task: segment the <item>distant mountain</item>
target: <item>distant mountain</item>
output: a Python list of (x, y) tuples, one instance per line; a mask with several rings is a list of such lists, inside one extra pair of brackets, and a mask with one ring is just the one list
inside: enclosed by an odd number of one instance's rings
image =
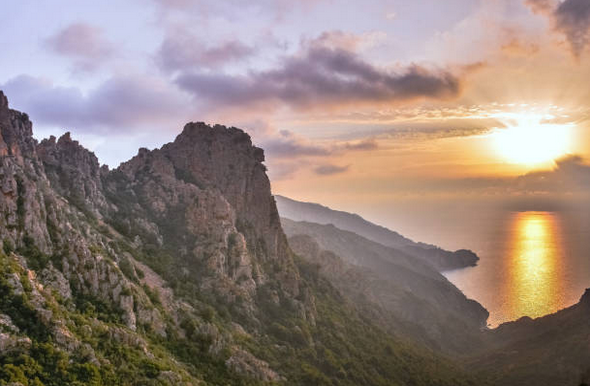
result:
[(385, 327), (391, 327), (392, 332), (418, 340), (434, 349), (459, 356), (475, 352), (481, 345), (481, 330), (486, 324), (488, 312), (475, 301), (467, 299), (465, 295), (429, 264), (405, 252), (376, 243), (352, 232), (339, 229), (333, 225), (324, 225), (307, 222), (296, 222), (282, 217), (282, 226), (289, 239), (289, 243), (294, 251), (311, 262), (319, 264), (321, 270), (339, 290), (354, 300), (358, 308), (366, 310), (368, 303), (379, 306)]
[(280, 195), (275, 195), (278, 210), (282, 217), (296, 221), (306, 221), (321, 224), (332, 224), (341, 229), (353, 232), (368, 239), (389, 247), (395, 248), (427, 261), (440, 271), (466, 267), (476, 265), (479, 259), (476, 254), (471, 251), (463, 249), (453, 252), (444, 250), (436, 246), (420, 242), (416, 242), (384, 227), (372, 223), (355, 214), (334, 210), (319, 204), (296, 201)]
[(582, 297), (579, 303), (553, 314), (535, 319), (525, 317), (516, 321), (505, 323), (494, 329), (481, 328), (488, 313), (477, 303), (469, 300), (430, 265), (403, 251), (382, 245), (349, 231), (342, 230), (331, 224), (325, 225), (281, 218), (283, 228), (288, 237), (291, 249), (312, 264), (353, 304), (357, 311), (391, 333), (417, 344), (424, 344), (435, 351), (445, 353), (455, 358), (477, 377), (479, 384), (517, 386), (590, 385), (590, 288)]

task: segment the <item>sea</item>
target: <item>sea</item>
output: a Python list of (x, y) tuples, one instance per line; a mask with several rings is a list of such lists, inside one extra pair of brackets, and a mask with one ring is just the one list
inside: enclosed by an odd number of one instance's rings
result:
[(502, 323), (525, 317), (537, 318), (570, 306), (578, 302), (586, 288), (590, 288), (590, 208), (579, 207), (565, 210), (513, 210), (496, 208), (484, 210), (470, 206), (463, 207), (455, 205), (444, 211), (439, 210), (437, 205), (422, 205), (420, 210), (399, 211), (388, 213), (384, 221), (390, 229), (394, 229), (417, 240), (432, 243), (451, 250), (463, 248), (474, 250), (480, 258), (477, 266), (449, 271), (442, 273), (468, 297), (481, 303), (491, 313), (487, 323), (492, 328)]

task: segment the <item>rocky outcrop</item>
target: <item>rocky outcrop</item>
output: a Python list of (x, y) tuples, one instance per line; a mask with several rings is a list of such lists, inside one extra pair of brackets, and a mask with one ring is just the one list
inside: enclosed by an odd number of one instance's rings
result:
[[(282, 231), (275, 203), (270, 191), (270, 184), (263, 164), (264, 156), (262, 150), (253, 146), (248, 135), (239, 129), (220, 126), (209, 126), (202, 123), (189, 123), (174, 142), (155, 150), (140, 149), (139, 154), (107, 175), (105, 179), (106, 188), (110, 197), (128, 196), (128, 202), (118, 204), (117, 211), (110, 216), (121, 232), (126, 233), (145, 244), (157, 244), (180, 251), (176, 263), (204, 289), (211, 289), (228, 299), (239, 296), (251, 304), (257, 287), (267, 282), (268, 274), (262, 266), (268, 262), (283, 267), (278, 271), (283, 273), (280, 282), (286, 293), (296, 296), (298, 291), (298, 277), (289, 254), (287, 241)], [(246, 311), (251, 305), (244, 305)]]
[(199, 122), (187, 124), (181, 134), (170, 144), (164, 146), (161, 150), (164, 157), (170, 159), (178, 178), (205, 188), (219, 191), (231, 206), (236, 216), (236, 222), (253, 248), (262, 250), (264, 258), (273, 259), (287, 259), (287, 243), (283, 234), (274, 198), (270, 193), (270, 183), (266, 174), (266, 168), (263, 164), (264, 158), (263, 150), (252, 145), (250, 137), (241, 130), (233, 127), (211, 126)]
[[(143, 148), (135, 158), (121, 165), (118, 170), (131, 181), (139, 182), (140, 178), (151, 178), (150, 183), (155, 184), (154, 178), (161, 178), (174, 185), (183, 186), (184, 190), (191, 189), (195, 192), (208, 191), (223, 197), (210, 205), (218, 211), (212, 215), (223, 217), (231, 209), (233, 217), (231, 221), (245, 236), (251, 248), (260, 252), (260, 256), (270, 259), (287, 259), (287, 242), (282, 232), (274, 199), (270, 193), (270, 183), (265, 171), (263, 150), (253, 146), (249, 136), (241, 130), (217, 125), (209, 126), (203, 123), (188, 123), (175, 141), (151, 152)], [(178, 187), (179, 194), (175, 196), (170, 191), (166, 197), (163, 192), (159, 197), (146, 197), (150, 204), (150, 210), (159, 215), (165, 207), (177, 204), (182, 195), (192, 195), (196, 197), (197, 193), (182, 192), (183, 188)], [(163, 203), (164, 198), (172, 201)]]
[(583, 307), (590, 308), (590, 289), (586, 289), (584, 293), (580, 299), (580, 302), (579, 302)]
[(265, 382), (275, 382), (286, 380), (273, 371), (267, 363), (255, 357), (248, 352), (238, 348), (232, 354), (229, 359), (226, 360), (226, 365), (233, 370), (241, 374), (246, 375), (257, 380)]
[(20, 336), (20, 331), (18, 327), (14, 325), (14, 324), (9, 316), (4, 314), (0, 314), (0, 355), (4, 355), (12, 351), (23, 351), (29, 349), (31, 345), (31, 339), (25, 336)]
[[(124, 276), (117, 265), (118, 257), (106, 238), (93, 224), (100, 211), (108, 207), (102, 194), (100, 171), (96, 157), (70, 138), (68, 133), (55, 142), (55, 137), (38, 144), (32, 136), (32, 125), (26, 114), (9, 109), (4, 95), (0, 93), (0, 148), (5, 149), (0, 157), (0, 174), (2, 182), (2, 198), (0, 202), (0, 238), (6, 251), (14, 250), (20, 258), (16, 260), (21, 267), (34, 273), (34, 290), (37, 286), (50, 288), (64, 301), (72, 299), (72, 291), (111, 303), (121, 310), (122, 319), (129, 328), (136, 329), (136, 312), (142, 311), (141, 303), (149, 303), (148, 297), (139, 293), (132, 297), (133, 283)], [(48, 329), (53, 331), (55, 340), (70, 348), (66, 342), (69, 335), (63, 327), (54, 327)], [(44, 312), (43, 301), (38, 295), (31, 300), (39, 299), (37, 309)], [(17, 285), (13, 290), (20, 291)]]
[(37, 247), (43, 252), (51, 253), (52, 247), (49, 234), (45, 225), (45, 220), (48, 215), (43, 198), (43, 191), (48, 184), (41, 165), (36, 153), (36, 142), (32, 135), (32, 124), (26, 114), (9, 109), (6, 97), (0, 91), (0, 188), (2, 192), (2, 200), (0, 200), (0, 238), (5, 242), (15, 247), (24, 246), (24, 241), (33, 239)]
[(37, 152), (44, 165), (45, 172), (51, 183), (52, 188), (81, 210), (86, 210), (96, 216), (101, 217), (100, 212), (108, 210), (108, 206), (102, 191), (102, 184), (101, 175), (109, 172), (107, 167), (100, 168), (97, 157), (92, 153), (73, 140), (68, 132), (57, 139), (53, 136), (44, 140), (37, 146)]

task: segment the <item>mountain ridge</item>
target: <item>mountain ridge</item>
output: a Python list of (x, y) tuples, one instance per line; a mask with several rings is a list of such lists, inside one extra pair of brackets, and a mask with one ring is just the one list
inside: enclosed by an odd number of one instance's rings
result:
[(343, 230), (350, 231), (383, 245), (394, 248), (429, 262), (440, 271), (475, 266), (479, 258), (473, 251), (462, 249), (453, 252), (447, 251), (434, 245), (414, 241), (398, 233), (380, 225), (374, 224), (357, 214), (332, 209), (317, 203), (301, 202), (279, 195), (275, 195), (281, 216), (296, 221), (307, 221), (320, 224), (332, 224)]
[(253, 146), (249, 136), (240, 129), (194, 123), (187, 124), (174, 142), (153, 150), (140, 149), (135, 157), (113, 170), (100, 166), (96, 157), (67, 134), (37, 142), (32, 135), (32, 124), (27, 115), (10, 109), (4, 94), (0, 93), (0, 242), (0, 384), (13, 386), (44, 385), (194, 385), (223, 384), (248, 385), (284, 384), (351, 385), (427, 384), (434, 378), (440, 385), (475, 384), (474, 378), (453, 362), (418, 345), (410, 344), (388, 333), (356, 311), (342, 295), (309, 264), (291, 252), (281, 226), (263, 161), (263, 151)]
[(321, 268), (338, 289), (360, 300), (356, 303), (373, 303), (384, 311), (385, 316), (393, 318), (394, 325), (404, 329), (403, 323), (414, 326), (412, 337), (418, 340), (426, 340), (428, 345), (434, 349), (459, 357), (477, 351), (482, 344), (479, 338), (481, 331), (486, 325), (488, 313), (479, 303), (469, 299), (442, 275), (425, 262), (397, 250), (382, 245), (351, 232), (338, 229), (332, 225), (324, 225), (306, 222), (296, 222), (283, 218), (282, 223), (292, 249), (299, 255), (319, 264)]
[[(189, 122), (174, 142), (153, 150), (140, 149), (135, 157), (113, 170), (100, 166), (95, 155), (66, 134), (38, 142), (33, 138), (32, 124), (27, 114), (9, 109), (7, 100), (0, 90), (0, 341), (0, 386), (247, 385), (493, 385), (554, 384), (583, 377), (588, 331), (588, 294), (575, 306), (537, 320), (523, 319), (480, 334), (475, 342), (468, 334), (447, 336), (450, 340), (465, 338), (457, 348), (466, 350), (463, 357), (446, 355), (436, 338), (462, 329), (461, 310), (445, 321), (446, 296), (461, 299), (430, 262), (345, 232), (341, 244), (327, 244), (337, 227), (315, 224), (328, 232), (316, 249), (308, 239), (293, 241), (294, 253), (283, 230), (263, 162), (263, 151), (253, 146), (249, 136), (240, 129)], [(345, 262), (378, 262), (371, 267), (378, 275)], [(442, 327), (414, 322), (423, 314)], [(551, 368), (554, 353), (559, 353), (560, 372)], [(371, 304), (381, 296), (382, 311)], [(401, 299), (403, 307), (396, 309), (393, 301)], [(347, 285), (351, 277), (358, 286)], [(427, 283), (421, 288), (410, 282)], [(421, 340), (421, 328), (428, 332)], [(481, 342), (483, 351), (473, 348)], [(554, 337), (545, 345), (547, 334)]]

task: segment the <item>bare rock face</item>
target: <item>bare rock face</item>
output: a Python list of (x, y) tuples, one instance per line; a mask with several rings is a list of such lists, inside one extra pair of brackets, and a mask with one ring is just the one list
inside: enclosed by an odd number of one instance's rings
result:
[[(270, 183), (265, 173), (264, 156), (262, 149), (253, 146), (249, 136), (240, 129), (221, 126), (209, 126), (203, 123), (188, 123), (175, 141), (151, 152), (142, 148), (138, 155), (120, 167), (120, 171), (136, 182), (136, 177), (146, 177), (143, 168), (149, 168), (151, 175), (157, 175), (165, 181), (197, 187), (199, 191), (211, 191), (222, 197), (226, 204), (219, 201), (212, 204), (219, 209), (216, 215), (223, 216), (230, 208), (235, 217), (231, 219), (245, 235), (253, 249), (264, 249), (264, 259), (282, 259), (287, 255), (287, 242), (282, 232), (274, 198), (270, 193)], [(156, 200), (152, 205), (155, 213), (164, 207), (161, 201)], [(174, 204), (180, 196), (168, 193), (171, 200)]]
[[(32, 125), (27, 115), (8, 108), (6, 97), (0, 91), (0, 181), (2, 192), (0, 199), (0, 238), (5, 250), (15, 250), (19, 255), (26, 256), (21, 262), (24, 267), (36, 269), (41, 283), (54, 291), (63, 299), (70, 299), (73, 291), (118, 305), (122, 313), (122, 318), (129, 328), (135, 329), (138, 306), (133, 302), (139, 298), (126, 293), (134, 287), (117, 266), (118, 257), (110, 247), (107, 240), (92, 224), (100, 218), (99, 208), (106, 211), (109, 207), (102, 193), (101, 173), (96, 157), (66, 134), (56, 141), (54, 137), (39, 144), (32, 136)], [(64, 337), (62, 328), (55, 328), (56, 342)]]
[(285, 379), (271, 369), (267, 363), (258, 359), (248, 352), (237, 348), (226, 362), (226, 365), (238, 373), (245, 375), (263, 382), (275, 382), (284, 381)]
[(280, 221), (273, 196), (270, 193), (270, 183), (265, 171), (263, 150), (253, 146), (250, 137), (240, 129), (217, 125), (212, 127), (200, 122), (187, 124), (182, 132), (173, 143), (164, 146), (161, 151), (170, 159), (179, 178), (202, 186), (220, 191), (231, 206), (237, 215), (236, 222), (241, 225), (242, 230), (249, 242), (255, 242), (259, 238), (256, 247), (265, 248), (266, 258), (273, 259), (286, 258), (287, 244), (281, 229)]
[(73, 140), (69, 132), (57, 139), (53, 136), (44, 140), (37, 146), (37, 152), (44, 165), (45, 173), (51, 182), (52, 188), (56, 190), (73, 204), (83, 210), (87, 210), (100, 218), (100, 210), (107, 210), (106, 200), (102, 192), (101, 170), (97, 157), (92, 153)]
[[(0, 286), (12, 296), (24, 298), (58, 349), (87, 358), (88, 362), (100, 365), (104, 360), (79, 338), (87, 338), (97, 333), (143, 352), (147, 358), (153, 358), (142, 330), (164, 339), (170, 335), (182, 337), (196, 334), (209, 344), (208, 351), (214, 357), (230, 350), (234, 353), (226, 364), (228, 369), (264, 381), (274, 381), (282, 379), (269, 365), (233, 343), (231, 329), (223, 330), (200, 318), (204, 306), (195, 300), (189, 304), (177, 297), (167, 280), (190, 283), (199, 296), (220, 300), (243, 318), (243, 322), (251, 326), (259, 324), (260, 311), (257, 304), (261, 288), (272, 282), (276, 304), (286, 301), (308, 319), (314, 316), (306, 308), (312, 296), (307, 294), (305, 303), (296, 299), (300, 290), (300, 279), (280, 223), (275, 203), (265, 171), (263, 150), (253, 146), (249, 136), (240, 129), (194, 123), (187, 124), (175, 141), (155, 150), (140, 149), (138, 155), (115, 170), (101, 167), (96, 156), (66, 134), (57, 139), (53, 136), (38, 143), (32, 136), (32, 124), (26, 114), (9, 109), (6, 97), (0, 91), (0, 238), (5, 254), (0, 251)], [(18, 347), (28, 348), (32, 341), (17, 331), (2, 327), (0, 331), (0, 355)], [(73, 311), (93, 317), (111, 317), (106, 322), (94, 319), (91, 325), (76, 326), (67, 315)], [(161, 379), (187, 381), (181, 372), (167, 371)], [(161, 270), (157, 273), (146, 265), (148, 261)], [(11, 326), (8, 315), (4, 325)]]
[(15, 157), (20, 164), (23, 159), (23, 154), (28, 155), (33, 155), (36, 142), (32, 136), (32, 125), (27, 114), (22, 113), (9, 109), (8, 104), (8, 100), (0, 90), (0, 125), (2, 125), (2, 142), (0, 145), (0, 155), (9, 155)]
[(194, 280), (199, 281), (201, 288), (215, 292), (228, 299), (238, 296), (251, 303), (256, 293), (256, 288), (267, 281), (268, 275), (262, 267), (267, 261), (280, 267), (283, 290), (295, 297), (298, 292), (298, 277), (291, 259), (286, 238), (283, 234), (274, 200), (270, 192), (270, 184), (265, 172), (263, 151), (253, 146), (249, 136), (241, 130), (217, 125), (209, 126), (203, 123), (188, 123), (175, 141), (155, 150), (140, 149), (139, 154), (105, 177), (106, 190), (111, 197), (126, 195), (129, 200), (110, 215), (123, 231), (145, 243), (154, 243), (172, 248), (180, 253), (177, 263)]
[(32, 135), (32, 124), (26, 114), (9, 109), (6, 97), (0, 91), (0, 188), (2, 192), (2, 200), (0, 200), (0, 236), (2, 240), (16, 247), (23, 245), (24, 241), (34, 239), (37, 246), (41, 251), (51, 252), (52, 248), (49, 234), (45, 225), (47, 214), (42, 192), (47, 183), (43, 170), (36, 153), (36, 142)]

